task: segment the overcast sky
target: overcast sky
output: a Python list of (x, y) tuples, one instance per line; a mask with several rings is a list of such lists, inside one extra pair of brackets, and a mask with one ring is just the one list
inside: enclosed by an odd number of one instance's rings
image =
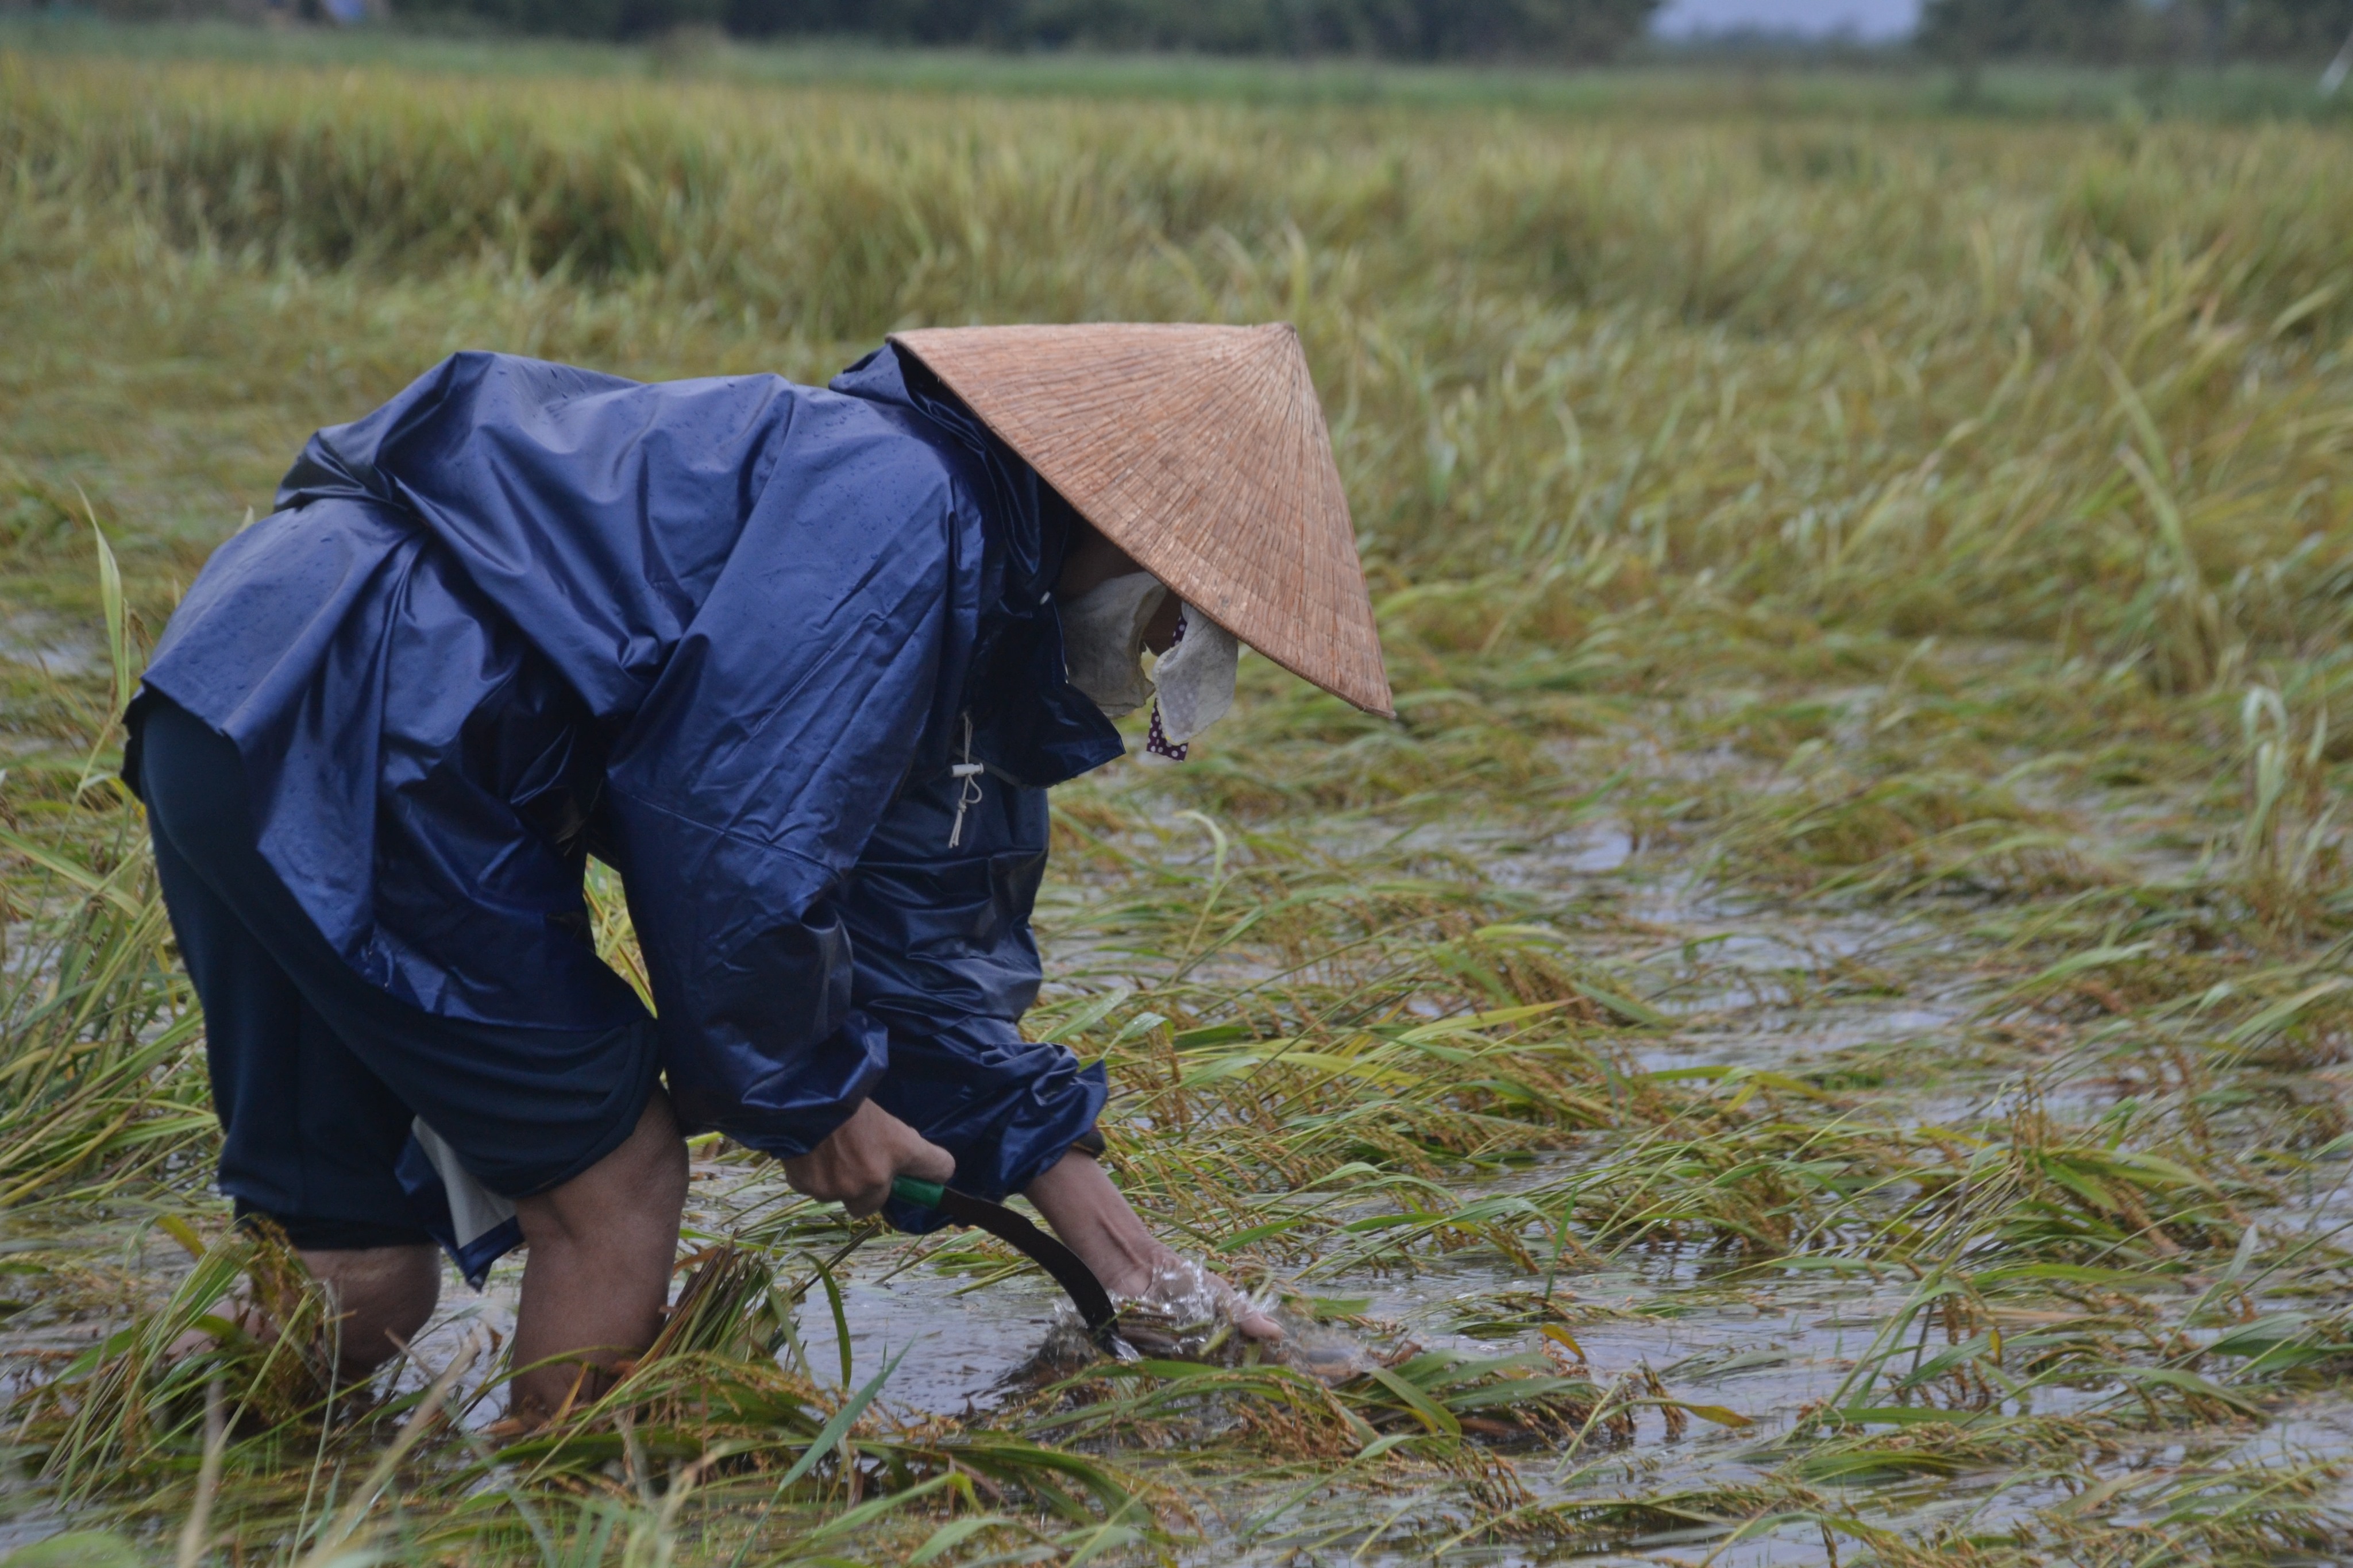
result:
[(1820, 35), (1846, 31), (1862, 38), (1898, 37), (1911, 31), (1917, 19), (1921, 0), (1668, 0), (1654, 18), (1657, 31), (1670, 37), (1746, 29)]

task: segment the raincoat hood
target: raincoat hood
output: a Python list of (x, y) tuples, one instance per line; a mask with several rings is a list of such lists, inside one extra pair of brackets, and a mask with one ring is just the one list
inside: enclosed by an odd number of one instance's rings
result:
[[(974, 757), (1009, 779), (1039, 787), (1062, 782), (1123, 753), (1116, 728), (1067, 678), (1060, 619), (1052, 593), (1078, 514), (1019, 455), (992, 433), (920, 363), (886, 344), (834, 378), (830, 389), (902, 412), (935, 442), (951, 443), (975, 465), (971, 482), (1000, 525), (986, 531), (970, 678), (959, 709), (974, 719)], [(919, 765), (937, 768), (961, 738), (944, 733)]]

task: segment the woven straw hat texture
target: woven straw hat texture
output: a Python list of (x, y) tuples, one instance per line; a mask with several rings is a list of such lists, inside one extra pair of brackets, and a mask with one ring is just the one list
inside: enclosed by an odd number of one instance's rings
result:
[(1373, 713), (1392, 715), (1392, 701), (1345, 498), (1304, 356), (1290, 325), (1103, 324), (923, 329), (892, 334), (892, 341), (916, 356), (1088, 520), (1162, 582), (1251, 647), (1309, 681)]

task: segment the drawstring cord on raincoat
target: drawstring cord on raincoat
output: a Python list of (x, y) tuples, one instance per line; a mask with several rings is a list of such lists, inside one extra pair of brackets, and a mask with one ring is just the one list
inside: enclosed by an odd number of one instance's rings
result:
[(952, 849), (960, 846), (962, 829), (967, 810), (982, 800), (981, 774), (986, 771), (984, 765), (974, 762), (972, 756), (973, 723), (968, 710), (963, 714), (963, 761), (951, 766), (950, 774), (963, 783), (957, 802), (947, 845)]

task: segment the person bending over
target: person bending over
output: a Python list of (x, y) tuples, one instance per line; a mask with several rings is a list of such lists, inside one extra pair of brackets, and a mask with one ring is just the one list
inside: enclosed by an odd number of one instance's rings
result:
[[(472, 1281), (510, 1247), (529, 1249), (513, 1341), (513, 1414), (530, 1422), (598, 1391), (658, 1331), (678, 1244), (690, 1132), (709, 1129), (776, 1157), (797, 1190), (915, 1231), (941, 1221), (889, 1195), (902, 1173), (996, 1199), (1020, 1191), (1115, 1295), (1145, 1296), (1175, 1256), (1148, 1232), (1099, 1163), (1104, 1073), (1018, 1031), (1041, 980), (1029, 919), (1050, 844), (1047, 789), (1122, 754), (1113, 719), (1153, 701), (1149, 746), (1173, 755), (1229, 703), (1240, 642), (1375, 712), (1391, 705), (1344, 498), (1297, 341), (1287, 326), (954, 329), (901, 334), (819, 390), (764, 374), (649, 385), (515, 356), (457, 354), (366, 417), (317, 433), (283, 481), (274, 510), (216, 551), (171, 621), (132, 709), (124, 778), (147, 804), (163, 895), (205, 1015), (213, 1094), (224, 1131), (218, 1182), (242, 1220), (274, 1223), (334, 1298), (343, 1371), (364, 1376), (420, 1329), (435, 1306), (445, 1248)], [(619, 874), (654, 1006), (598, 956), (583, 885), (591, 856)], [(1244, 1334), (1282, 1331), (1218, 1281)]]

